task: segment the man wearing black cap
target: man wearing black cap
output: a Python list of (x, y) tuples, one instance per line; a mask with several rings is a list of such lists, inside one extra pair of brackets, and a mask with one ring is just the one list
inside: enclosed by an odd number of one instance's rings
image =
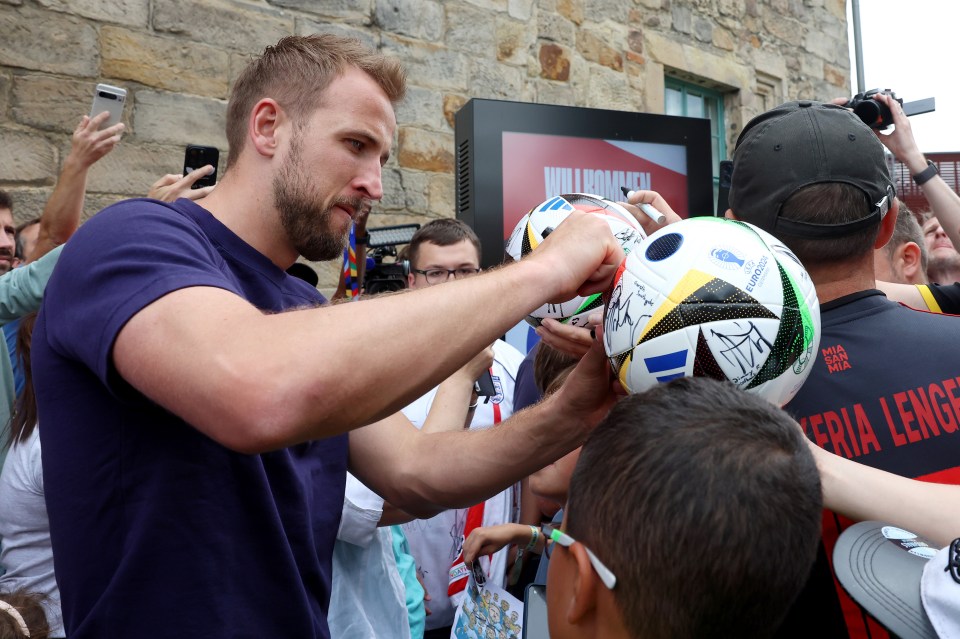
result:
[[(761, 227), (788, 244), (809, 272), (821, 303), (822, 331), (820, 354), (807, 381), (786, 409), (798, 420), (809, 438), (825, 450), (896, 474), (948, 483), (960, 483), (960, 323), (953, 317), (917, 312), (890, 301), (875, 286), (873, 251), (891, 239), (899, 207), (882, 146), (872, 131), (848, 110), (835, 105), (812, 102), (790, 102), (757, 117), (741, 132), (735, 152), (728, 215)], [(781, 630), (784, 636), (887, 636), (835, 585), (823, 548), (808, 585)], [(849, 522), (827, 511), (824, 521), (824, 547), (829, 554), (838, 534)]]

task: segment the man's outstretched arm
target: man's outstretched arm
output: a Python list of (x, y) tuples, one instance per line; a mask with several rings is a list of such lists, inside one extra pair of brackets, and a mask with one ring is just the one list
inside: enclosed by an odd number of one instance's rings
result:
[(354, 303), (268, 315), (228, 290), (199, 286), (172, 291), (137, 312), (121, 329), (113, 345), (112, 360), (121, 376), (141, 392), (220, 443), (242, 452), (261, 452), (342, 433), (387, 417), (442, 381), (529, 312), (546, 302), (606, 289), (624, 255), (605, 222), (595, 215), (574, 213), (531, 256), (518, 263), (470, 278), (431, 288)]

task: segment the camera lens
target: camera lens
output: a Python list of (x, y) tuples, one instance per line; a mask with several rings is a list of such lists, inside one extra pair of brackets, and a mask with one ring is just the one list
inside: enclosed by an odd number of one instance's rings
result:
[(117, 96), (113, 94), (102, 91), (101, 91), (97, 93), (99, 97), (112, 100), (116, 100)]
[(881, 108), (882, 104), (872, 99), (866, 99), (857, 104), (854, 109), (854, 113), (866, 124), (872, 126), (881, 118), (882, 114)]

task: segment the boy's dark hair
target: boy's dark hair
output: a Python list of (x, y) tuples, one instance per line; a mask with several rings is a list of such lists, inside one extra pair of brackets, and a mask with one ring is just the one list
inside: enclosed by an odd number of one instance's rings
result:
[(433, 220), (419, 228), (413, 236), (407, 248), (407, 258), (411, 266), (418, 267), (417, 260), (420, 245), (427, 242), (440, 246), (449, 246), (468, 239), (476, 248), (478, 257), (481, 253), (480, 239), (470, 226), (458, 219), (442, 218)]
[(9, 209), (12, 214), (13, 206), (13, 202), (12, 198), (8, 192), (0, 189), (0, 209)]
[[(840, 182), (828, 182), (803, 187), (783, 203), (780, 219), (820, 224), (840, 224), (861, 219), (870, 211), (871, 205), (865, 193), (855, 186)], [(854, 261), (868, 254), (873, 250), (880, 228), (879, 222), (854, 233), (830, 238), (809, 239), (792, 236), (784, 232), (777, 233), (777, 237), (792, 250), (804, 265), (837, 264)]]
[(575, 366), (579, 359), (552, 347), (542, 341), (536, 345), (537, 351), (534, 356), (533, 373), (535, 383), (541, 394), (545, 395), (548, 389), (556, 379)]
[(744, 392), (728, 383), (704, 378), (682, 378), (620, 401), (585, 443), (571, 481), (566, 517), (570, 534), (591, 549), (618, 578), (614, 594), (630, 636), (646, 638), (761, 637), (772, 636), (807, 579), (820, 537), (822, 498), (817, 467), (798, 424), (767, 400)]

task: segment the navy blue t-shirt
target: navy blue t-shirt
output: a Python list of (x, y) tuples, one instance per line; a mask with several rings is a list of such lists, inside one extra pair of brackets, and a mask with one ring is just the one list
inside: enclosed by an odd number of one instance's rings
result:
[(185, 287), (208, 286), (232, 291), (259, 308), (270, 312), (324, 302), (314, 287), (286, 274), (195, 203), (183, 199), (169, 205), (149, 200), (131, 200), (109, 207), (82, 226), (66, 246), (49, 283), (33, 339), (33, 365), (39, 408), (45, 486), (55, 563), (67, 635), (76, 639), (88, 637), (328, 637), (326, 619), (330, 590), (331, 555), (341, 513), (347, 461), (346, 434), (261, 455), (243, 455), (227, 449), (135, 391), (118, 376), (110, 355), (117, 333), (132, 316), (165, 294)]

